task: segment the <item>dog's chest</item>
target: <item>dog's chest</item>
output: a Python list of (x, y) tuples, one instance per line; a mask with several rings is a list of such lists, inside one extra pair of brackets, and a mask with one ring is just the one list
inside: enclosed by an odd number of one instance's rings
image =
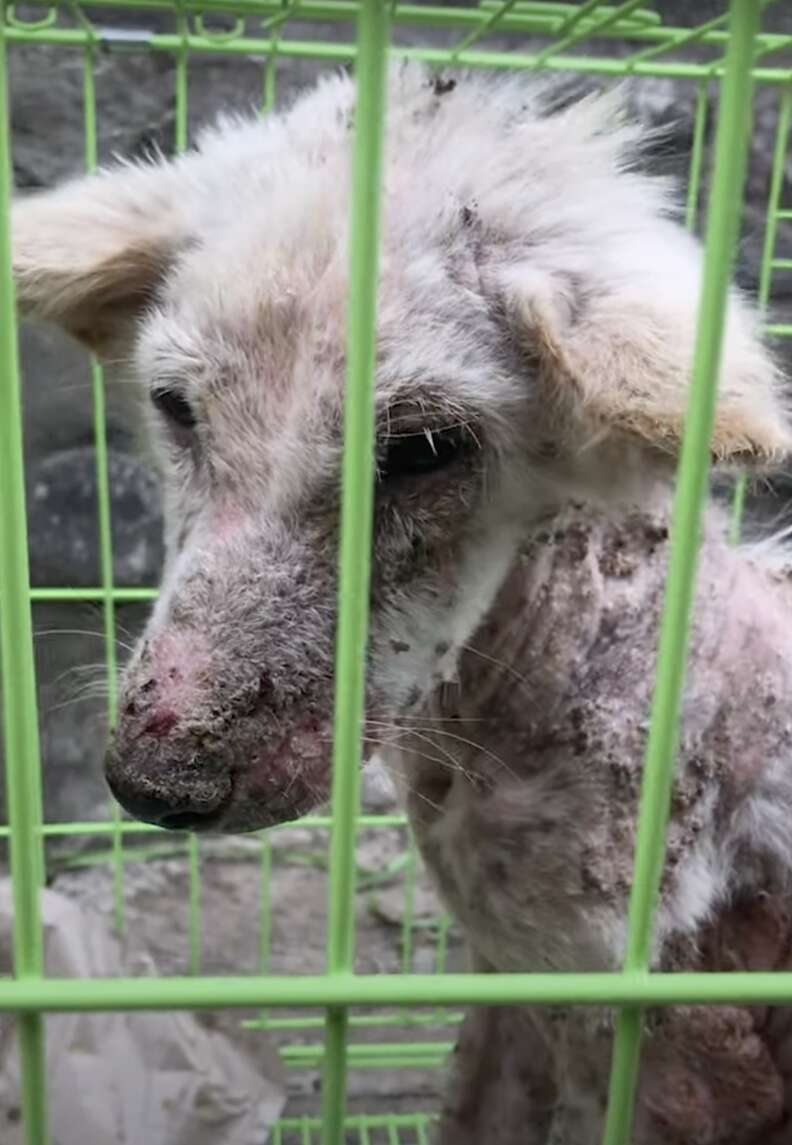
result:
[[(551, 546), (533, 550), (513, 573), (461, 663), (458, 690), (447, 691), (432, 705), (416, 752), (405, 751), (410, 807), (418, 842), (442, 892), (473, 945), (496, 966), (508, 970), (604, 969), (619, 965), (623, 952), (627, 901), (632, 880), (635, 828), (651, 701), (667, 551), (664, 530), (654, 520), (639, 518), (623, 526), (574, 527), (556, 533)], [(741, 591), (738, 572), (725, 568), (719, 551), (704, 555), (670, 828), (664, 890), (669, 926), (694, 926), (723, 890), (724, 873), (717, 868), (724, 816), (749, 795), (768, 762), (790, 756), (790, 730), (777, 713), (784, 696), (792, 699), (791, 665), (773, 647), (775, 635), (759, 608), (729, 609), (730, 597)]]

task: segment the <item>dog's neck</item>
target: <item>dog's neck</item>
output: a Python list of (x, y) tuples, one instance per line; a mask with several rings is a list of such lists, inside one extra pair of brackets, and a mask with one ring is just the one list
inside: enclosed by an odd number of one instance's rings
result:
[[(490, 611), (460, 657), (457, 681), (432, 696), (434, 715), (484, 720), (486, 725), (520, 732), (523, 758), (560, 744), (575, 751), (582, 747), (579, 727), (597, 706), (613, 725), (629, 721), (645, 731), (656, 672), (658, 636), (670, 553), (670, 506), (613, 515), (581, 506), (562, 513), (524, 544)], [(755, 683), (764, 678), (769, 693), (783, 688), (779, 661), (789, 667), (792, 649), (783, 620), (792, 604), (788, 573), (771, 572), (728, 544), (721, 510), (711, 506), (705, 516), (690, 644), (691, 682), (717, 698), (732, 679)], [(684, 712), (691, 731), (697, 726), (696, 712)]]

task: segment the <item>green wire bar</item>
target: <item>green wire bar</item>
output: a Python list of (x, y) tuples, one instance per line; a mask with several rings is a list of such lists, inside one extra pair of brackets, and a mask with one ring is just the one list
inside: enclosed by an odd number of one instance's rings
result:
[(478, 974), (474, 973), (278, 976), (195, 977), (84, 979), (30, 977), (0, 980), (0, 1010), (21, 1013), (262, 1008), (432, 1007), (518, 1004), (550, 1006), (585, 1005), (589, 1006), (748, 1005), (788, 1004), (792, 996), (792, 972), (648, 973), (642, 970), (607, 973)]
[[(107, 685), (107, 713), (109, 730), (115, 726), (117, 713), (117, 674), (114, 582), (111, 517), (111, 498), (108, 463), (104, 374), (100, 362), (92, 354), (90, 364), (97, 490), (97, 508), (105, 664)], [(94, 171), (98, 163), (95, 74), (95, 51), (92, 43), (85, 46), (83, 62), (83, 98), (85, 167), (88, 172)], [(114, 800), (110, 800), (111, 817), (113, 825), (112, 857), (115, 924), (119, 933), (124, 930), (124, 910), (123, 836), (120, 828), (122, 812)]]
[[(705, 499), (728, 291), (739, 226), (752, 106), (751, 69), (760, 14), (756, 0), (731, 0), (731, 33), (722, 90), (693, 374), (672, 517), (672, 546), (641, 798), (624, 972), (641, 975), (649, 970), (654, 919), (665, 855), (665, 838), (679, 737), (679, 721), (694, 592), (702, 512)], [(617, 1018), (604, 1145), (629, 1145), (640, 1059), (643, 1009), (635, 1007), (623, 1010)]]
[[(115, 832), (115, 824), (103, 821), (85, 821), (79, 822), (45, 824), (40, 830), (44, 837), (60, 837), (76, 835), (101, 835)], [(382, 815), (359, 815), (356, 820), (356, 827), (404, 827), (407, 822), (406, 817), (400, 814)], [(156, 834), (163, 838), (173, 839), (173, 833), (157, 826), (133, 820), (122, 820), (120, 828), (124, 834)], [(332, 817), (325, 815), (309, 815), (299, 821), (301, 828), (318, 828), (325, 829), (332, 826)], [(264, 837), (293, 828), (293, 823), (283, 823), (268, 829)], [(0, 838), (10, 837), (11, 831), (8, 826), (0, 826)]]
[[(48, 1145), (43, 1014), (109, 1010), (252, 1009), (243, 1027), (277, 1032), (282, 1059), (290, 1069), (323, 1069), (322, 1117), (284, 1117), (273, 1130), (274, 1145), (428, 1144), (434, 1119), (428, 1114), (349, 1116), (345, 1110), (347, 1069), (435, 1069), (443, 1063), (466, 1004), (590, 1005), (618, 1008), (605, 1145), (628, 1145), (639, 1069), (643, 1012), (650, 1006), (790, 1003), (792, 973), (653, 974), (650, 951), (674, 761), (698, 535), (726, 290), (739, 213), (751, 81), (777, 86), (779, 105), (759, 286), (760, 308), (769, 314), (775, 272), (792, 269), (792, 259), (776, 254), (781, 224), (792, 220), (792, 203), (781, 203), (792, 116), (792, 66), (780, 56), (791, 37), (759, 32), (759, 14), (780, 0), (732, 0), (730, 11), (689, 28), (664, 26), (648, 0), (554, 4), (522, 0), (486, 0), (477, 6), (396, 3), (392, 0), (96, 0), (85, 13), (77, 0), (59, 0), (28, 18), (8, 6), (0, 22), (0, 621), (9, 820), (0, 833), (10, 843), (15, 905), (14, 978), (0, 979), (0, 1009), (18, 1013), (25, 1145)], [(416, 918), (419, 860), (403, 814), (359, 815), (359, 789), (373, 485), (373, 373), (376, 321), (377, 248), (385, 63), (388, 54), (441, 66), (578, 72), (613, 80), (629, 74), (695, 80), (697, 89), (684, 221), (694, 231), (700, 215), (711, 93), (722, 87), (704, 282), (694, 376), (674, 513), (673, 547), (644, 777), (625, 967), (615, 974), (472, 975), (448, 973), (450, 917)], [(29, 586), (26, 550), (19, 384), (8, 235), (4, 226), (11, 196), (6, 50), (18, 44), (49, 44), (82, 53), (85, 167), (94, 169), (98, 152), (95, 66), (111, 66), (114, 52), (166, 53), (173, 63), (175, 151), (188, 146), (189, 60), (194, 55), (252, 58), (261, 69), (257, 101), (264, 114), (275, 108), (279, 59), (356, 64), (359, 97), (354, 155), (348, 361), (336, 679), (333, 813), (307, 816), (299, 827), (331, 832), (326, 974), (296, 977), (273, 973), (273, 876), (281, 859), (276, 839), (289, 823), (256, 835), (247, 858), (258, 867), (258, 974), (227, 977), (201, 977), (201, 868), (213, 860), (192, 835), (177, 842), (156, 827), (126, 820), (115, 805), (107, 822), (42, 823), (30, 604), (92, 602), (100, 607), (110, 724), (115, 720), (116, 608), (155, 600), (158, 589), (114, 585), (104, 380), (98, 363), (90, 364), (96, 450), (100, 583), (92, 586)], [(115, 923), (123, 927), (125, 864), (172, 856), (187, 859), (186, 974), (156, 979), (69, 980), (44, 978), (38, 899), (44, 865), (42, 841), (81, 836), (91, 841), (68, 865), (111, 865)], [(401, 879), (404, 909), (395, 929), (400, 974), (355, 975), (356, 845), (362, 827), (398, 829), (407, 846), (369, 885)], [(170, 31), (127, 33), (112, 26), (114, 12), (170, 12)], [(445, 29), (451, 46), (389, 46), (389, 24), (405, 29)], [(357, 23), (357, 42), (322, 41), (321, 23)], [(410, 1041), (349, 1041), (356, 1029), (397, 1033)], [(737, 541), (745, 482), (738, 483), (731, 535)], [(792, 338), (792, 322), (766, 323), (767, 334)], [(626, 57), (607, 54), (617, 37), (633, 44)], [(432, 960), (432, 973), (412, 973), (418, 953)], [(511, 47), (490, 50), (480, 42), (495, 33)], [(315, 1037), (309, 1044), (281, 1044), (289, 1038)], [(527, 51), (526, 36), (545, 41)]]
[(780, 207), (784, 178), (786, 157), (792, 123), (792, 80), (782, 93), (773, 159), (762, 257), (758, 300), (761, 312), (765, 314), (769, 306), (773, 271), (778, 268), (778, 261), (774, 258), (777, 240), (778, 226), (783, 216)]
[[(386, 61), (389, 31), (387, 0), (362, 0), (358, 18), (358, 49), (356, 65), (357, 101), (351, 199), (352, 215), (348, 307), (347, 373), (345, 398), (335, 699), (327, 968), (330, 976), (347, 974), (354, 965), (355, 871), (355, 822), (358, 815), (368, 628), (374, 474), (374, 376), (376, 345), (380, 187), (384, 129)], [(347, 1011), (333, 1007), (327, 1012), (322, 1145), (343, 1145), (345, 1115)]]
[[(283, 57), (310, 58), (339, 63), (354, 62), (357, 52), (356, 46), (312, 41), (260, 39), (256, 37), (241, 37), (225, 43), (222, 50), (227, 54), (264, 55), (276, 50)], [(417, 59), (431, 64), (490, 69), (536, 68), (539, 64), (538, 54), (498, 51), (465, 51), (453, 58), (447, 49), (394, 47), (391, 52), (396, 58)], [(541, 65), (549, 69), (623, 78), (625, 69), (620, 61), (606, 57), (563, 55), (542, 56)], [(722, 78), (724, 67), (683, 61), (655, 62), (635, 63), (632, 74), (670, 78)], [(10, 29), (7, 36), (8, 42), (40, 42), (82, 47), (91, 40), (88, 34), (78, 29), (52, 29), (31, 35)], [(751, 73), (759, 83), (787, 83), (792, 75), (792, 68), (755, 67)], [(152, 34), (146, 45), (151, 51), (172, 53), (184, 42), (178, 35)], [(185, 40), (191, 52), (215, 54), (219, 51), (217, 41), (205, 36), (189, 35)], [(111, 33), (99, 38), (103, 46), (114, 43)]]
[[(37, 985), (44, 970), (39, 891), (43, 877), (41, 779), (31, 610), (28, 595), (29, 577), (21, 409), (16, 322), (9, 226), (12, 180), (7, 60), (4, 13), (0, 7), (0, 383), (0, 591), (0, 673), (2, 677), (4, 745), (14, 913), (13, 964), (18, 983)], [(25, 1145), (47, 1145), (49, 1140), (46, 1077), (45, 1031), (42, 1010), (34, 1010), (19, 1018), (17, 1028), (21, 1082), (21, 1102)]]
[[(770, 299), (773, 274), (776, 264), (774, 260), (780, 217), (779, 205), (783, 187), (786, 155), (792, 121), (792, 82), (782, 90), (776, 132), (766, 216), (764, 240), (760, 268), (758, 299), (759, 310), (763, 318), (767, 315)], [(737, 545), (740, 536), (748, 483), (746, 475), (742, 473), (735, 484), (730, 531), (730, 542)], [(785, 331), (781, 328), (765, 324), (765, 332), (769, 334), (792, 333), (792, 327)]]
[(685, 224), (688, 230), (695, 232), (699, 202), (704, 152), (704, 144), (708, 115), (708, 102), (709, 86), (707, 81), (701, 81), (698, 86), (694, 123), (694, 131), (688, 179), (688, 189), (686, 201)]

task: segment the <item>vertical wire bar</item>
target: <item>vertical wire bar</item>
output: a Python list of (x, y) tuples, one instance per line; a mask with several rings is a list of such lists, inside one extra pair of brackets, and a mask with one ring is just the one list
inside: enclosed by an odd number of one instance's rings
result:
[[(189, 973), (195, 975), (200, 974), (201, 956), (202, 903), (201, 888), (201, 869), (198, 837), (193, 833), (188, 837), (188, 961)], [(177, 155), (186, 149), (188, 140), (188, 102), (187, 37), (188, 30), (187, 17), (180, 9), (177, 16), (177, 32), (181, 39), (175, 58), (175, 72), (174, 79), (175, 101), (174, 145)]]
[[(353, 970), (356, 818), (358, 814), (368, 626), (374, 475), (374, 372), (376, 349), (380, 191), (385, 109), (385, 77), (389, 27), (386, 0), (361, 0), (358, 16), (356, 81), (357, 86), (352, 203), (348, 321), (347, 379), (345, 402), (337, 645), (335, 671), (334, 737), (330, 855), (328, 965), (329, 974), (347, 974)], [(348, 1012), (332, 1007), (326, 1017), (322, 1145), (343, 1145), (344, 1129)]]
[(283, 31), (283, 25), (280, 24), (273, 28), (271, 35), (271, 48), (265, 63), (263, 79), (263, 98), (261, 108), (261, 114), (269, 114), (273, 112), (275, 107), (277, 91), (277, 66), (279, 42)]
[(694, 130), (688, 181), (688, 190), (686, 204), (685, 225), (689, 231), (694, 232), (697, 218), (703, 164), (704, 144), (708, 114), (708, 96), (709, 80), (703, 80), (698, 85), (694, 123)]
[[(271, 962), (272, 923), (271, 914), (272, 909), (271, 896), (272, 849), (269, 835), (264, 835), (261, 840), (259, 901), (259, 971), (262, 976), (271, 972)], [(266, 1025), (269, 1016), (266, 1008), (261, 1008), (259, 1015), (260, 1021)]]
[(787, 149), (792, 121), (792, 81), (783, 91), (780, 104), (771, 174), (758, 297), (759, 306), (764, 318), (769, 305), (773, 270), (773, 258), (776, 244), (779, 218), (779, 210), (784, 179)]
[(446, 970), (448, 943), (448, 934), (450, 927), (450, 917), (447, 913), (443, 913), (438, 922), (438, 928), (436, 948), (435, 973), (444, 973)]
[[(759, 8), (755, 0), (731, 0), (729, 41), (721, 98), (692, 380), (672, 516), (672, 543), (657, 663), (657, 673), (646, 754), (636, 844), (634, 880), (630, 900), (625, 971), (649, 971), (655, 909), (664, 865), (666, 830), (679, 736), (679, 721), (695, 581), (702, 510), (707, 487), (710, 442), (713, 427), (729, 284), (739, 226), (752, 106), (751, 71), (755, 39), (759, 26)], [(617, 1018), (604, 1145), (627, 1145), (630, 1138), (639, 1065), (643, 1012), (638, 1006), (621, 1010)]]
[(180, 8), (177, 17), (177, 33), (180, 38), (180, 45), (176, 53), (175, 64), (175, 149), (179, 154), (186, 149), (187, 143), (188, 74), (187, 69), (187, 38), (189, 29), (186, 15)]
[(402, 924), (401, 947), (401, 967), (402, 973), (409, 973), (412, 968), (415, 889), (416, 873), (416, 848), (412, 833), (408, 831), (408, 854), (404, 877), (404, 910)]
[[(448, 935), (451, 923), (450, 916), (444, 912), (438, 919), (434, 971), (437, 974), (445, 973), (447, 964), (448, 942)], [(448, 1008), (438, 1007), (436, 1011), (436, 1023), (446, 1023), (450, 1020)]]
[[(90, 363), (97, 495), (97, 514), (102, 602), (105, 668), (107, 681), (107, 716), (110, 730), (115, 725), (117, 713), (115, 608), (111, 526), (111, 509), (106, 432), (106, 410), (103, 368), (93, 355)], [(96, 170), (98, 158), (93, 44), (87, 44), (84, 52), (83, 69), (84, 158), (86, 170), (90, 172)], [(114, 918), (116, 928), (121, 933), (124, 928), (124, 838), (121, 826), (121, 809), (114, 799), (111, 803), (111, 815), (113, 824), (112, 851)]]
[[(21, 401), (10, 233), (11, 169), (10, 116), (4, 10), (0, 5), (0, 664), (6, 780), (14, 915), (14, 972), (17, 978), (37, 978), (43, 974), (44, 961), (40, 911), (40, 889), (44, 868), (37, 705), (29, 582)], [(20, 1065), (22, 1122), (25, 1145), (46, 1145), (49, 1140), (47, 1103), (44, 1017), (37, 1012), (16, 1017)]]
[(731, 512), (728, 535), (728, 541), (730, 545), (735, 546), (739, 543), (741, 532), (748, 481), (746, 472), (741, 472), (736, 479), (732, 495)]
[[(758, 296), (758, 302), (762, 319), (766, 320), (770, 299), (773, 270), (773, 259), (776, 243), (779, 218), (779, 210), (784, 180), (787, 147), (792, 123), (792, 82), (784, 90), (780, 103), (769, 189)], [(748, 477), (743, 473), (737, 479), (734, 490), (729, 538), (731, 544), (737, 544), (740, 537)]]
[(196, 835), (191, 834), (188, 841), (188, 972), (192, 975), (200, 974), (202, 953), (201, 946), (201, 870), (198, 842)]

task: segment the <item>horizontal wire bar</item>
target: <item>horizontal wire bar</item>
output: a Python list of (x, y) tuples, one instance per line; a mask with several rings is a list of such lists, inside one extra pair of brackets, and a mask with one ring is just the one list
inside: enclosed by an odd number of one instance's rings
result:
[[(345, 1127), (349, 1129), (410, 1129), (428, 1125), (437, 1119), (437, 1114), (429, 1112), (419, 1113), (408, 1114), (368, 1114), (348, 1115), (345, 1119)], [(288, 1132), (300, 1131), (306, 1128), (316, 1130), (321, 1129), (321, 1120), (317, 1117), (289, 1117), (278, 1120), (276, 1127)]]
[[(349, 1027), (366, 1027), (381, 1028), (394, 1027), (405, 1029), (416, 1027), (437, 1028), (461, 1023), (464, 1018), (464, 1013), (455, 1011), (435, 1011), (414, 1013), (408, 1012), (398, 1014), (352, 1015), (349, 1019)], [(324, 1016), (317, 1015), (313, 1017), (264, 1018), (245, 1020), (240, 1024), (246, 1029), (263, 1029), (279, 1031), (316, 1029), (324, 1027)]]
[[(348, 1069), (357, 1071), (366, 1070), (412, 1070), (441, 1069), (445, 1067), (448, 1059), (448, 1054), (440, 1056), (425, 1055), (405, 1056), (380, 1059), (376, 1057), (367, 1058), (359, 1057), (348, 1062)], [(324, 1063), (324, 1055), (320, 1054), (317, 1057), (293, 1060), (289, 1058), (283, 1058), (284, 1064), (290, 1070), (318, 1070)]]
[(23, 1013), (42, 1012), (191, 1010), (260, 1007), (471, 1005), (591, 1005), (624, 1006), (792, 1004), (792, 971), (721, 973), (649, 973), (635, 972), (572, 974), (414, 974), (275, 976), (81, 979), (25, 977), (0, 979), (0, 1011)]
[[(77, 821), (69, 823), (44, 824), (42, 828), (43, 837), (59, 837), (79, 835), (112, 834), (116, 831), (116, 824), (105, 821)], [(330, 815), (311, 815), (296, 821), (286, 822), (268, 828), (266, 832), (249, 834), (248, 838), (262, 838), (264, 834), (274, 833), (296, 827), (329, 829), (333, 823)], [(189, 836), (185, 834), (181, 836), (169, 830), (150, 824), (132, 820), (123, 820), (119, 826), (123, 834), (155, 834), (176, 839), (182, 838), (186, 849)], [(403, 827), (407, 825), (406, 815), (398, 814), (380, 815), (371, 814), (357, 816), (356, 825), (361, 828)], [(0, 838), (8, 837), (10, 830), (7, 825), (1, 825), (0, 830)]]
[[(452, 1052), (455, 1043), (447, 1041), (433, 1042), (347, 1043), (346, 1051), (350, 1064), (358, 1064), (361, 1059), (370, 1059), (389, 1064), (395, 1059), (409, 1059), (413, 1060), (421, 1058), (442, 1059)], [(325, 1045), (321, 1042), (280, 1047), (279, 1052), (282, 1059), (292, 1065), (308, 1062), (322, 1061), (325, 1055)]]
[(765, 333), (772, 336), (779, 336), (792, 337), (792, 323), (768, 324), (763, 327)]
[(48, 602), (82, 602), (103, 601), (107, 599), (111, 599), (116, 602), (131, 602), (148, 601), (156, 599), (159, 594), (159, 590), (154, 588), (114, 588), (106, 590), (99, 587), (73, 588), (58, 587), (34, 587), (29, 590), (30, 599), (35, 603)]
[[(91, 0), (91, 9), (158, 9), (198, 15), (209, 13), (235, 16), (245, 14), (260, 16), (283, 15), (282, 0), (233, 0), (232, 4), (219, 0), (184, 0), (177, 5), (171, 0)], [(479, 29), (489, 16), (492, 6), (466, 7), (398, 3), (391, 17), (396, 24), (423, 27)], [(289, 22), (341, 21), (352, 22), (356, 20), (360, 5), (354, 0), (303, 0), (289, 12)], [(627, 39), (661, 44), (674, 43), (680, 35), (686, 35), (698, 29), (632, 21), (629, 28), (602, 29), (601, 38)], [(514, 33), (553, 37), (559, 33), (558, 15), (535, 13), (518, 10), (510, 12), (498, 22), (498, 27)], [(729, 37), (725, 31), (707, 29), (700, 39), (705, 44), (726, 45)], [(757, 39), (757, 45), (776, 41), (778, 34), (767, 33)], [(71, 0), (55, 0), (47, 6), (56, 9), (69, 7)], [(17, 18), (9, 24), (11, 28), (24, 27), (25, 22)]]
[[(434, 1056), (450, 1053), (455, 1043), (445, 1041), (443, 1042), (414, 1042), (348, 1043), (347, 1051), (351, 1057), (370, 1055), (374, 1057), (389, 1058), (404, 1056), (413, 1056), (425, 1053)], [(281, 1047), (279, 1053), (291, 1060), (324, 1056), (325, 1048), (324, 1043), (310, 1043)]]
[[(531, 69), (536, 67), (538, 54), (532, 54), (491, 51), (474, 51), (461, 53), (458, 58), (452, 59), (451, 49), (396, 47), (389, 51), (394, 58), (417, 59), (431, 64), (490, 69)], [(253, 55), (268, 55), (273, 49), (272, 39), (242, 38), (221, 44), (206, 38), (193, 35), (156, 34), (147, 42), (147, 49), (175, 53), (185, 47), (196, 53)], [(276, 48), (281, 56), (351, 62), (357, 56), (354, 45), (313, 41), (279, 40)], [(553, 56), (543, 62), (547, 69), (600, 75), (619, 76), (628, 73), (622, 61), (613, 59), (579, 56)], [(719, 78), (724, 70), (711, 65), (681, 62), (640, 63), (629, 69), (630, 74), (674, 78)], [(64, 46), (83, 46), (90, 41), (86, 33), (77, 29), (44, 29), (39, 32), (25, 32), (11, 27), (5, 36), (11, 42), (60, 44)], [(768, 84), (784, 84), (792, 81), (792, 68), (774, 68), (756, 67), (751, 72), (754, 82)]]

